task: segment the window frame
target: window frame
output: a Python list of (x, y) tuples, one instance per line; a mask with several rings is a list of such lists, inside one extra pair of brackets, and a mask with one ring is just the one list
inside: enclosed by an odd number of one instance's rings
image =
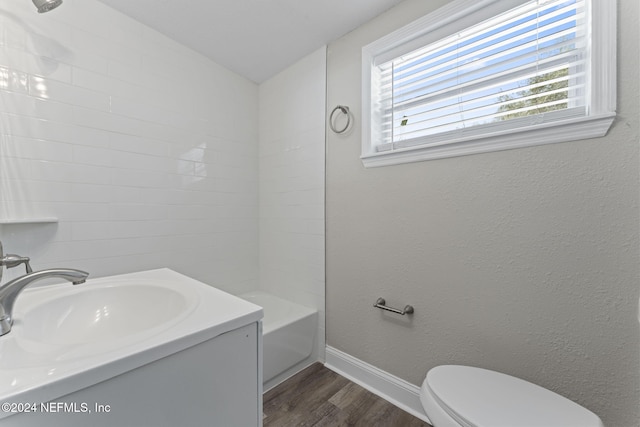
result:
[(587, 88), (587, 111), (585, 116), (569, 118), (550, 123), (525, 123), (516, 129), (498, 129), (489, 133), (466, 135), (462, 133), (444, 144), (435, 146), (416, 146), (376, 152), (376, 129), (372, 127), (378, 120), (373, 107), (372, 82), (377, 65), (438, 40), (525, 3), (531, 0), (456, 0), (362, 48), (362, 144), (361, 159), (365, 167), (375, 167), (497, 151), (606, 136), (616, 116), (616, 38), (617, 10), (615, 1), (587, 0), (586, 4), (590, 35), (590, 55), (588, 64), (590, 75)]

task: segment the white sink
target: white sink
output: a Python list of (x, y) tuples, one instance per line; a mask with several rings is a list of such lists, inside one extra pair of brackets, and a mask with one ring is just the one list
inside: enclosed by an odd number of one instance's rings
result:
[(187, 314), (192, 303), (184, 294), (168, 288), (149, 284), (130, 284), (122, 283), (117, 286), (95, 287), (80, 285), (69, 289), (73, 291), (31, 307), (20, 314), (22, 326), (21, 330), (23, 338), (44, 343), (58, 345), (95, 343), (122, 338), (163, 328), (183, 317)]
[[(74, 285), (63, 283), (26, 289), (17, 298), (13, 313), (13, 326), (11, 332), (0, 338), (0, 401), (31, 402), (46, 402), (163, 358), (252, 322), (259, 321), (262, 316), (262, 308), (168, 269), (160, 269), (87, 280), (85, 284)], [(0, 419), (11, 414), (0, 412)]]

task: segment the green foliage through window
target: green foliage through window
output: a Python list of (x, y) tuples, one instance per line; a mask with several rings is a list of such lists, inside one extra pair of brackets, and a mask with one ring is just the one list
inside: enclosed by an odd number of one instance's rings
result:
[[(500, 115), (496, 120), (505, 120), (559, 110), (568, 108), (568, 102), (556, 103), (560, 100), (568, 99), (568, 89), (569, 85), (568, 81), (569, 69), (566, 68), (559, 70), (547, 73), (528, 79), (527, 89), (519, 92), (513, 95), (502, 95), (499, 100), (502, 105), (498, 108), (498, 113), (512, 112), (512, 113)], [(530, 108), (537, 105), (545, 105), (538, 108)]]

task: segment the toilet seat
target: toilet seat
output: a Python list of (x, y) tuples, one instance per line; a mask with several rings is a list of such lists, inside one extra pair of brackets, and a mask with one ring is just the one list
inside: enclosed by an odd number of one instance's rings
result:
[(424, 380), (421, 391), (421, 400), (428, 416), (436, 427), (440, 427), (439, 423), (445, 427), (453, 426), (470, 427), (603, 427), (601, 420), (593, 413), (570, 400), (544, 388), (515, 377), (484, 369), (465, 366), (445, 365), (431, 369)]

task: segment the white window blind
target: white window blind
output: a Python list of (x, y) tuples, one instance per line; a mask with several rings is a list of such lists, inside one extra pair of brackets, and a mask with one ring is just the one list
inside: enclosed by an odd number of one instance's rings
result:
[(585, 83), (587, 52), (584, 0), (538, 1), (530, 2), (424, 47), (377, 66), (380, 110), (382, 111), (379, 134), (381, 138), (376, 150), (381, 151), (418, 145), (437, 145), (445, 143), (455, 134), (473, 128), (472, 132), (481, 132), (498, 128), (520, 127), (524, 123), (539, 123), (585, 115), (586, 99)]
[(455, 0), (450, 3), (378, 40), (363, 47), (362, 77), (363, 93), (362, 161), (366, 168), (605, 136), (615, 117), (616, 95), (616, 2), (594, 0)]

